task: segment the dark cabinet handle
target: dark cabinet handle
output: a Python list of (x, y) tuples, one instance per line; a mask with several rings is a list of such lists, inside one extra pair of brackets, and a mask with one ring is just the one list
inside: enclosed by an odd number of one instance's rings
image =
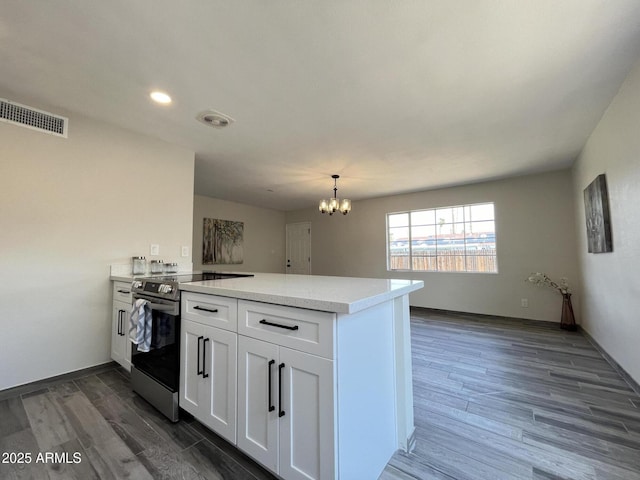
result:
[(203, 357), (202, 355), (203, 361), (203, 367), (202, 372), (203, 378), (208, 378), (210, 374), (207, 374), (205, 370), (206, 364), (206, 345), (210, 340), (209, 338), (205, 338), (203, 342)]
[(119, 318), (118, 319), (118, 333), (121, 337), (125, 335), (124, 330), (124, 316), (127, 312), (124, 310), (119, 310), (118, 313)]
[(292, 326), (279, 324), (270, 322), (265, 319), (263, 319), (259, 321), (260, 324), (272, 326), (290, 330), (298, 330), (300, 326), (296, 325)]
[(132, 292), (128, 291), (119, 289), (118, 290), (117, 289), (118, 293), (129, 294)]
[(125, 324), (126, 320), (126, 316), (127, 312), (124, 310), (122, 310), (122, 326), (121, 328), (122, 332), (122, 336), (125, 336), (126, 332)]
[(278, 395), (279, 397), (278, 401), (279, 403), (279, 412), (278, 416), (282, 418), (285, 414), (285, 412), (282, 407), (282, 371), (286, 364), (282, 363), (279, 366), (279, 383), (278, 387), (279, 391)]
[(200, 369), (200, 357), (201, 359), (200, 350), (200, 343), (203, 339), (205, 337), (201, 336), (200, 335), (197, 339), (197, 375), (199, 375), (203, 374), (203, 370)]
[(197, 305), (192, 308), (195, 310), (200, 310), (213, 313), (217, 313), (218, 311), (218, 309), (208, 309)]
[(270, 412), (275, 410), (275, 406), (272, 403), (272, 371), (271, 366), (276, 363), (273, 359), (269, 361), (268, 366), (268, 411)]

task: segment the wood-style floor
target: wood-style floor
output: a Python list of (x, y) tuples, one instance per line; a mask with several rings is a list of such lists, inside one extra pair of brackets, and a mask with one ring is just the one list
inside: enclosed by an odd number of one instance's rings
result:
[(387, 467), (380, 480), (441, 479), (531, 479), (540, 480), (563, 479), (640, 479), (640, 398), (581, 333), (562, 331), (556, 324), (510, 319), (499, 319), (416, 309), (412, 311), (412, 337), (415, 417), (417, 441), (414, 454), (397, 453)]
[[(30, 464), (0, 464), (0, 479), (115, 480), (185, 479), (190, 480), (208, 479), (275, 480), (274, 476), (187, 415), (177, 423), (171, 423), (138, 395), (132, 392), (127, 372), (119, 367), (96, 368), (90, 375), (72, 380), (39, 383), (38, 390), (7, 398), (0, 391), (0, 452), (29, 452), (33, 460)], [(38, 453), (67, 453), (69, 463), (53, 463), (36, 462)], [(76, 453), (80, 454), (80, 463), (73, 463)]]
[[(412, 454), (396, 453), (382, 475), (380, 480), (445, 479), (612, 479), (640, 479), (640, 398), (581, 334), (562, 331), (554, 324), (461, 315), (414, 309), (412, 320), (416, 447)], [(273, 476), (194, 420), (187, 418), (173, 425), (131, 391), (127, 374), (117, 367), (108, 366), (91, 369), (80, 377), (73, 375), (0, 392), (0, 454), (30, 452), (31, 464), (0, 463), (0, 479), (218, 479), (274, 480)], [(66, 454), (70, 463), (35, 462), (39, 453)], [(73, 464), (77, 452), (82, 461)]]

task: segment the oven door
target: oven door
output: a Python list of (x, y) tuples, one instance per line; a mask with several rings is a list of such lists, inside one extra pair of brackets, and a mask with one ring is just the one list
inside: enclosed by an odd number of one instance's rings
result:
[(157, 298), (147, 295), (137, 293), (133, 295), (133, 302), (139, 299), (148, 300), (152, 316), (150, 351), (146, 352), (139, 351), (136, 344), (132, 342), (132, 363), (135, 367), (172, 392), (177, 392), (179, 387), (180, 337), (180, 305), (179, 301)]

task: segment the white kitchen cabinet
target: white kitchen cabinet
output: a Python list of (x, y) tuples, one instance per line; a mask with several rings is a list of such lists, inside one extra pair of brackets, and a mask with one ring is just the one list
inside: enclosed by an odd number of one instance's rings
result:
[(131, 296), (131, 287), (129, 283), (123, 282), (114, 282), (113, 289), (112, 322), (111, 331), (112, 335), (111, 342), (111, 358), (128, 371), (131, 371), (131, 344), (128, 333), (132, 299)]
[(238, 348), (239, 361), (238, 396), (238, 447), (284, 479), (335, 479), (334, 445), (333, 438), (334, 428), (333, 361), (252, 338), (240, 336)]
[(334, 314), (251, 302), (239, 301), (239, 329), (261, 338), (267, 338), (271, 341), (239, 335), (238, 347), (238, 447), (284, 479), (336, 479), (334, 429), (334, 362), (330, 359), (286, 347), (280, 344), (302, 346), (315, 351), (326, 349), (317, 339), (326, 337), (317, 333), (329, 331), (327, 340), (330, 344)]
[(184, 293), (181, 298), (181, 314), (183, 319), (190, 320), (237, 333), (237, 307), (238, 303), (237, 299), (233, 298), (211, 295), (206, 295), (194, 293)]
[[(235, 405), (236, 411), (223, 418), (237, 418), (235, 445), (284, 480), (376, 480), (397, 448), (409, 450), (413, 436), (413, 409), (410, 382), (411, 365), (405, 360), (410, 354), (408, 330), (408, 294), (383, 299), (367, 297), (366, 305), (350, 306), (354, 311), (334, 311), (335, 302), (318, 304), (316, 309), (280, 304), (280, 300), (317, 306), (313, 301), (304, 300), (307, 291), (318, 289), (317, 281), (295, 296), (282, 297), (292, 277), (286, 276), (286, 285), (277, 285), (279, 277), (269, 276), (264, 283), (248, 283), (245, 291), (238, 284), (226, 283), (230, 287), (190, 284), (182, 285), (183, 355), (190, 351), (189, 358), (181, 358), (184, 368), (181, 387), (181, 406), (202, 421), (212, 409), (207, 399), (201, 400), (199, 392), (203, 363), (198, 364), (198, 338), (202, 352), (205, 337), (210, 339), (206, 348), (208, 357), (214, 335), (213, 331), (220, 328), (237, 337), (237, 360), (235, 378), (230, 361), (217, 365), (227, 376), (215, 373), (216, 367), (207, 362), (209, 375), (225, 377), (219, 395), (236, 391), (231, 386), (236, 379), (237, 397), (234, 403), (229, 395), (226, 406)], [(328, 299), (335, 297), (335, 278), (331, 278), (331, 288), (322, 295)], [(241, 297), (255, 297), (260, 289), (272, 293), (260, 301)], [(233, 354), (232, 348), (220, 348), (220, 357)], [(212, 330), (200, 327), (190, 328), (195, 324), (208, 324)], [(369, 279), (361, 289), (369, 292)], [(239, 298), (223, 296), (235, 293), (236, 289)], [(307, 277), (295, 281), (296, 286)]]
[(233, 317), (232, 325), (235, 329), (237, 300), (220, 297), (184, 294), (182, 299), (181, 370), (179, 403), (181, 408), (192, 414), (196, 419), (232, 443), (236, 444), (236, 396), (237, 374), (237, 333), (211, 325), (228, 325), (229, 314)]
[(334, 385), (335, 377), (333, 373), (334, 362), (287, 348), (281, 346), (279, 354), (279, 368), (282, 368), (281, 386), (282, 390), (282, 401), (279, 407), (284, 415), (280, 417), (279, 430), (279, 475), (286, 479), (332, 479), (336, 477), (334, 430)]
[(259, 462), (274, 472), (278, 472), (278, 439), (279, 431), (278, 426), (279, 420), (277, 407), (278, 381), (278, 346), (270, 343), (243, 336), (239, 337), (238, 348), (238, 446)]

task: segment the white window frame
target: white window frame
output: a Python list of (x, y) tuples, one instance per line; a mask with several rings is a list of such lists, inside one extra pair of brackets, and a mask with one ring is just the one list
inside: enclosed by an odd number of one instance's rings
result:
[[(394, 272), (414, 272), (437, 273), (457, 273), (498, 274), (498, 265), (497, 254), (498, 248), (497, 243), (498, 234), (497, 234), (495, 202), (480, 202), (471, 204), (432, 207), (422, 209), (391, 212), (386, 214), (386, 228), (385, 235), (387, 271)], [(467, 221), (464, 217), (465, 208), (470, 207), (491, 204), (493, 207), (493, 217), (495, 237), (495, 271), (466, 270), (467, 261), (466, 260), (467, 256), (477, 256), (468, 253), (466, 238), (464, 244), (465, 270), (437, 270), (438, 261), (437, 248), (434, 257), (436, 264), (436, 269), (413, 269), (413, 228), (428, 226), (432, 224), (424, 225), (411, 225), (411, 214), (432, 210), (462, 208), (463, 214), (463, 218), (461, 222), (453, 222), (463, 224), (487, 221), (488, 220), (471, 220)], [(405, 269), (391, 269), (391, 254), (389, 216), (399, 214), (408, 214), (409, 221), (408, 227), (408, 243), (409, 249), (408, 253), (409, 263), (409, 268)]]

